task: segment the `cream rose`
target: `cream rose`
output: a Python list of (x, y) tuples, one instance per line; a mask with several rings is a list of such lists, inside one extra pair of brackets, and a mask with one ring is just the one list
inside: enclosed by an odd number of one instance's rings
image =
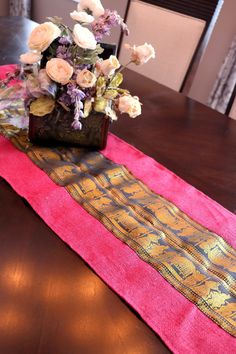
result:
[(104, 14), (105, 11), (102, 5), (100, 0), (80, 0), (78, 5), (77, 10), (78, 12), (83, 11), (89, 9), (92, 13), (92, 15), (96, 18), (97, 18)]
[(52, 58), (47, 62), (46, 67), (46, 72), (49, 77), (54, 81), (63, 85), (67, 84), (71, 78), (73, 74), (73, 67), (69, 65), (70, 64), (63, 59), (57, 58)]
[(101, 62), (98, 62), (97, 65), (98, 70), (104, 74), (105, 76), (109, 76), (114, 74), (115, 70), (117, 70), (120, 66), (120, 64), (116, 56), (111, 55), (109, 58)]
[(138, 97), (134, 97), (127, 95), (123, 95), (125, 96), (121, 96), (118, 101), (118, 108), (121, 113), (127, 113), (131, 118), (135, 118), (139, 115), (141, 114), (141, 104)]
[(76, 81), (79, 86), (83, 88), (89, 88), (94, 86), (96, 82), (96, 76), (90, 71), (86, 69), (84, 69), (78, 73), (77, 76)]
[(58, 26), (50, 22), (45, 22), (45, 23), (38, 25), (31, 33), (28, 41), (28, 45), (31, 50), (37, 50), (38, 52), (42, 52), (46, 50), (55, 39), (61, 35), (61, 31)]
[(28, 52), (26, 53), (25, 53), (21, 55), (20, 56), (20, 62), (24, 64), (33, 64), (39, 62), (41, 60), (42, 56), (40, 53)]
[(88, 13), (84, 11), (76, 12), (78, 11), (74, 11), (70, 13), (70, 17), (74, 20), (82, 23), (92, 23), (94, 21), (94, 17), (88, 14), (86, 14)]
[(93, 50), (96, 49), (97, 42), (92, 32), (88, 29), (84, 27), (79, 24), (76, 24), (74, 27), (73, 34), (74, 40), (77, 45), (82, 48), (87, 49)]
[(131, 60), (137, 65), (141, 65), (147, 63), (152, 57), (154, 60), (155, 56), (155, 50), (152, 45), (146, 43), (144, 44), (136, 47), (135, 45), (132, 47), (128, 45), (126, 45), (126, 48), (130, 48), (132, 50), (131, 55)]

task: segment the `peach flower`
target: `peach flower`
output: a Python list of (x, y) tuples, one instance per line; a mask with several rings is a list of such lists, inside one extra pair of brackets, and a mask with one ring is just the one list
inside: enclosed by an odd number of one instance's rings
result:
[(83, 88), (89, 88), (94, 86), (96, 82), (96, 76), (90, 71), (86, 69), (84, 69), (78, 73), (77, 76), (76, 81), (79, 86)]
[(24, 64), (33, 64), (39, 62), (41, 60), (42, 56), (40, 53), (30, 52), (26, 52), (28, 53), (21, 54), (20, 57), (20, 62)]
[(73, 67), (67, 62), (63, 59), (59, 58), (52, 58), (47, 62), (46, 67), (46, 72), (49, 77), (54, 81), (63, 85), (67, 84), (71, 78), (73, 74)]

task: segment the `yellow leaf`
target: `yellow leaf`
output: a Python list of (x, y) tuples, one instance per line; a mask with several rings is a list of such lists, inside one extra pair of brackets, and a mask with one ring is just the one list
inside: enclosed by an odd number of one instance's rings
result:
[(111, 90), (106, 90), (105, 93), (103, 97), (107, 99), (112, 99), (116, 98), (116, 97), (118, 94), (117, 90), (115, 90), (109, 89)]
[(109, 101), (105, 99), (101, 97), (102, 98), (98, 98), (95, 100), (94, 109), (96, 112), (100, 112), (104, 113), (106, 109), (108, 102)]
[(54, 110), (55, 106), (55, 102), (53, 98), (46, 96), (42, 96), (34, 100), (30, 105), (30, 113), (36, 116), (44, 116), (51, 113)]
[(104, 77), (100, 76), (97, 80), (96, 87), (96, 93), (97, 97), (98, 97), (102, 96), (104, 91), (106, 87), (106, 81)]
[(122, 73), (117, 73), (111, 81), (109, 86), (111, 87), (115, 87), (115, 88), (120, 86), (123, 81), (123, 77)]
[(92, 109), (92, 101), (91, 99), (87, 99), (86, 101), (85, 99), (84, 106), (84, 118), (87, 118), (89, 115)]

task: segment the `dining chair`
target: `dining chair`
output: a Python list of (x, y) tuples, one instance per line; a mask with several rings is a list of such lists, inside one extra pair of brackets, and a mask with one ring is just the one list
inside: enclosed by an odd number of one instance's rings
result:
[(235, 99), (229, 115), (229, 117), (236, 120), (236, 99)]
[(235, 84), (233, 92), (230, 100), (226, 111), (226, 115), (227, 115), (231, 118), (236, 120), (236, 84)]
[(132, 63), (131, 69), (140, 73), (177, 91), (184, 91), (185, 88), (190, 85), (187, 79), (193, 79), (193, 69), (196, 73), (197, 67), (193, 59), (200, 60), (198, 51), (204, 52), (200, 47), (210, 25), (217, 6), (221, 0), (213, 0), (210, 5), (208, 0), (201, 0), (197, 1), (191, 0), (184, 0), (180, 1), (172, 0), (154, 0), (148, 1), (130, 0), (127, 7), (126, 17), (126, 21), (131, 33), (128, 38), (123, 37), (120, 44), (119, 58), (122, 64), (126, 64), (129, 60), (129, 55), (128, 51), (125, 47), (125, 43), (138, 45), (143, 44), (146, 40), (154, 46), (156, 50), (156, 61), (152, 60), (144, 66), (136, 66)]

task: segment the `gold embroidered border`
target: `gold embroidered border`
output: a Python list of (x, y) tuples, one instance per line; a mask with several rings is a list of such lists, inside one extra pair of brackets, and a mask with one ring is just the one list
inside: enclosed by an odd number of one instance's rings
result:
[(236, 337), (236, 285), (235, 281), (236, 267), (236, 251), (221, 237), (211, 232), (194, 221), (171, 203), (147, 188), (142, 182), (138, 180), (123, 166), (118, 165), (107, 159), (100, 153), (74, 148), (45, 148), (28, 146), (27, 138), (24, 135), (12, 138), (12, 142), (19, 148), (27, 153), (33, 162), (46, 172), (55, 183), (65, 187), (71, 196), (118, 238), (130, 246), (139, 256), (153, 267), (171, 284), (210, 318), (232, 335)]

